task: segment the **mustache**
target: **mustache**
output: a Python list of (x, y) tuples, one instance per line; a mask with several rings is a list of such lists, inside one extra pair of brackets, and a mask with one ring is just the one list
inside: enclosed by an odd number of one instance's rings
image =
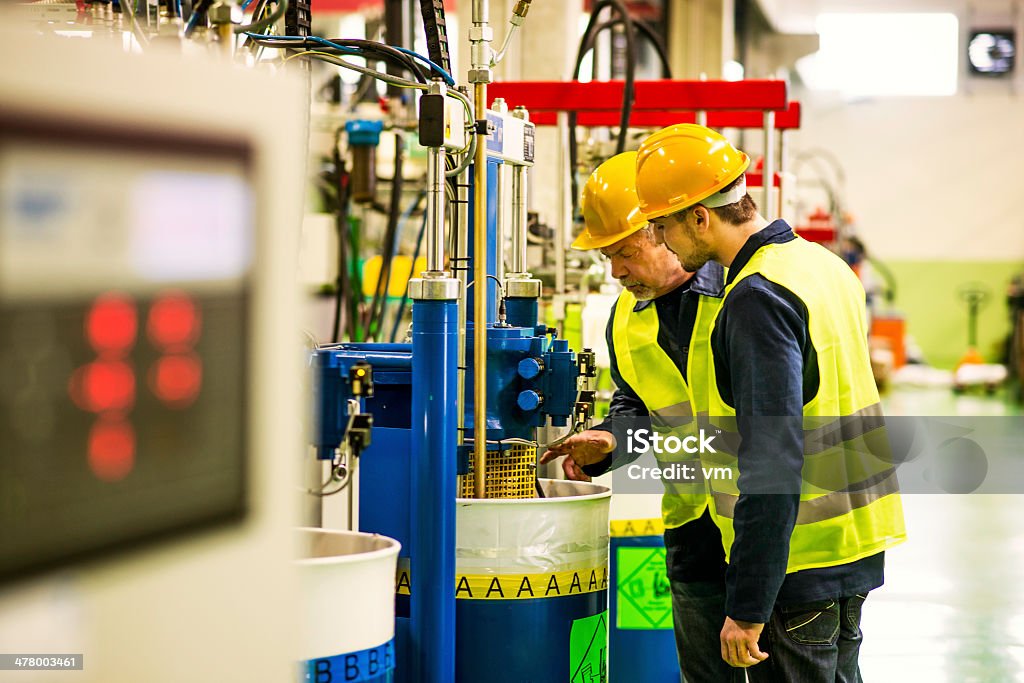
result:
[(638, 280), (628, 279), (619, 279), (620, 286), (627, 287), (641, 285), (645, 284)]

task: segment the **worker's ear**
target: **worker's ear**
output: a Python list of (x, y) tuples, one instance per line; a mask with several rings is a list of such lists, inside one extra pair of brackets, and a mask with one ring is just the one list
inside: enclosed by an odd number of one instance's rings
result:
[(693, 209), (696, 231), (701, 235), (706, 234), (710, 226), (710, 212), (706, 207), (699, 205)]

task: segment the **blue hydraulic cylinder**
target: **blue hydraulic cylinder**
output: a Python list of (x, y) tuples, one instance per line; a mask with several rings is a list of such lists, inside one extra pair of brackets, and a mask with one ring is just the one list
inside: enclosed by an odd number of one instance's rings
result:
[(455, 567), (457, 472), (456, 450), (457, 307), (455, 300), (418, 300), (413, 304), (412, 369), (412, 446), (410, 570), (411, 576), (411, 628), (412, 680), (422, 683), (450, 683), (455, 680)]
[[(488, 158), (487, 165), (487, 204), (486, 208), (487, 242), (484, 246), (487, 274), (496, 277), (499, 245), (496, 234), (497, 228), (498, 195), (497, 170), (502, 161)], [(474, 229), (472, 223), (474, 214), (474, 192), (472, 185), (474, 176), (471, 172), (469, 210), (470, 222), (468, 252), (471, 264), (475, 263), (477, 252), (474, 237)], [(489, 276), (486, 283), (487, 301), (487, 323), (494, 323), (497, 318), (496, 295), (496, 282)], [(475, 283), (467, 291), (467, 300), (466, 307), (468, 320), (474, 321), (474, 299), (481, 287), (481, 283)], [(535, 320), (527, 326), (536, 324)]]
[(533, 327), (537, 325), (538, 317), (538, 299), (530, 297), (511, 297), (506, 299), (506, 310), (507, 324), (519, 327)]

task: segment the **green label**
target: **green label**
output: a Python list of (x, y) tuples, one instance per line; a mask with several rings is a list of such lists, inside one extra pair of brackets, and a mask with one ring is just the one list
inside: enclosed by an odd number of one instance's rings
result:
[(664, 548), (651, 548), (619, 547), (617, 551), (617, 612), (616, 627), (620, 629), (669, 629), (673, 628), (671, 589), (666, 573), (666, 552)]
[(574, 620), (571, 628), (569, 660), (570, 664), (570, 683), (607, 683), (608, 630), (607, 625), (607, 610), (593, 616)]

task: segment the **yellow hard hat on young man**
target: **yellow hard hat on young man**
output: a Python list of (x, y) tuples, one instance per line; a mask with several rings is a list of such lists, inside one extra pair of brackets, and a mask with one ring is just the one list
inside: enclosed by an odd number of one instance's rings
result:
[(649, 221), (669, 215), (698, 204), (712, 209), (737, 202), (746, 194), (745, 183), (741, 183), (724, 195), (714, 196), (742, 175), (750, 163), (749, 157), (735, 148), (724, 136), (709, 128), (695, 124), (677, 124), (655, 132), (643, 142), (637, 154), (636, 189), (643, 218)]
[(578, 250), (600, 249), (611, 245), (638, 231), (648, 224), (641, 212), (636, 191), (636, 168), (637, 152), (626, 152), (612, 157), (600, 165), (587, 180), (582, 194), (582, 212), (585, 224), (585, 228), (570, 246)]

